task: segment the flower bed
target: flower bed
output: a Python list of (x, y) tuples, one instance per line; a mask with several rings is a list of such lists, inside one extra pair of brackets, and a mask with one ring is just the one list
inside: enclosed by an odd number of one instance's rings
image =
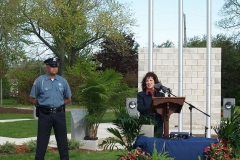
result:
[(230, 144), (226, 141), (224, 141), (220, 139), (218, 142), (219, 143), (213, 143), (209, 146), (205, 148), (204, 153), (207, 160), (233, 160), (233, 150)]

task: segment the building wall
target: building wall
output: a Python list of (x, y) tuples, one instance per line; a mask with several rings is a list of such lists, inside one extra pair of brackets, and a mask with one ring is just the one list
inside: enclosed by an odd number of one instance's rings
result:
[[(207, 112), (206, 94), (207, 90), (206, 80), (207, 71), (206, 62), (207, 53), (207, 48), (184, 48), (183, 51), (183, 97), (185, 97), (185, 101), (191, 104), (198, 109), (192, 108), (192, 127), (199, 128), (204, 128), (206, 125), (206, 115), (201, 112)], [(163, 85), (172, 89), (172, 93), (178, 97), (178, 48), (153, 48), (153, 72), (155, 72)], [(211, 118), (211, 125), (215, 126), (220, 123), (221, 113), (221, 48), (212, 48), (211, 73), (211, 112), (210, 116)], [(141, 91), (141, 82), (144, 76), (148, 71), (148, 48), (139, 48), (138, 75), (138, 90)], [(184, 103), (184, 106), (182, 107), (183, 119), (183, 127), (187, 127), (190, 126), (190, 112), (188, 104)], [(178, 125), (178, 113), (173, 113), (170, 118), (170, 126)], [(199, 109), (200, 111), (196, 110)]]

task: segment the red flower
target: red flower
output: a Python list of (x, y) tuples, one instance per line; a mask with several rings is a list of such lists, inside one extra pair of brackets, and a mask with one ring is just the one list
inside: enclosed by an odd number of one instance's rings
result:
[(224, 148), (223, 146), (223, 150), (226, 151), (229, 149), (225, 146)]
[(123, 156), (121, 156), (121, 160), (128, 160)]
[(206, 159), (211, 160), (222, 160), (224, 157), (224, 160), (233, 158), (232, 155), (233, 157), (232, 147), (226, 142), (220, 139), (218, 143), (213, 143), (209, 145), (211, 146), (206, 147), (204, 150), (204, 152)]
[(136, 158), (138, 156), (136, 154), (132, 154), (132, 158)]
[(225, 153), (224, 156), (224, 158), (228, 158), (228, 154)]
[(120, 156), (121, 158), (121, 160), (141, 160), (139, 159), (143, 160), (144, 157), (144, 160), (150, 160), (150, 158), (149, 154), (148, 154), (144, 151), (140, 149), (142, 148), (137, 148), (137, 149), (125, 152), (128, 154), (125, 156), (124, 155)]
[(206, 147), (204, 150), (204, 152), (208, 152), (210, 148), (211, 147)]

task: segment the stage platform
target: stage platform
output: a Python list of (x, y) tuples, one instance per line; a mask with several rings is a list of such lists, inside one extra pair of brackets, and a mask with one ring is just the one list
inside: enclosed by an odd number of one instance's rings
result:
[(156, 144), (156, 148), (158, 152), (159, 153), (168, 152), (170, 157), (174, 158), (174, 160), (198, 160), (198, 156), (200, 155), (202, 159), (205, 159), (203, 153), (205, 148), (211, 144), (212, 143), (216, 143), (217, 139), (216, 138), (212, 138), (198, 137), (190, 136), (186, 139), (182, 139), (172, 138), (174, 139), (166, 138), (162, 138), (148, 137), (141, 135), (136, 140), (134, 144), (134, 148), (139, 147), (146, 151), (148, 153), (152, 154), (154, 143)]

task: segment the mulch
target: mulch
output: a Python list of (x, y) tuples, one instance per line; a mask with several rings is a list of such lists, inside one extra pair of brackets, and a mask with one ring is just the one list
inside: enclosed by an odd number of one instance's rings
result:
[[(29, 151), (26, 145), (16, 145), (14, 152), (14, 154), (20, 154), (27, 153), (31, 153), (31, 151)], [(58, 148), (56, 147), (48, 147), (47, 151), (48, 150), (50, 152), (58, 152)], [(86, 152), (96, 152), (96, 151), (84, 149), (78, 149), (79, 151)], [(5, 153), (0, 153), (0, 155), (8, 155)]]
[(0, 107), (0, 114), (33, 114), (33, 109), (27, 109), (21, 108), (23, 109), (11, 107)]

